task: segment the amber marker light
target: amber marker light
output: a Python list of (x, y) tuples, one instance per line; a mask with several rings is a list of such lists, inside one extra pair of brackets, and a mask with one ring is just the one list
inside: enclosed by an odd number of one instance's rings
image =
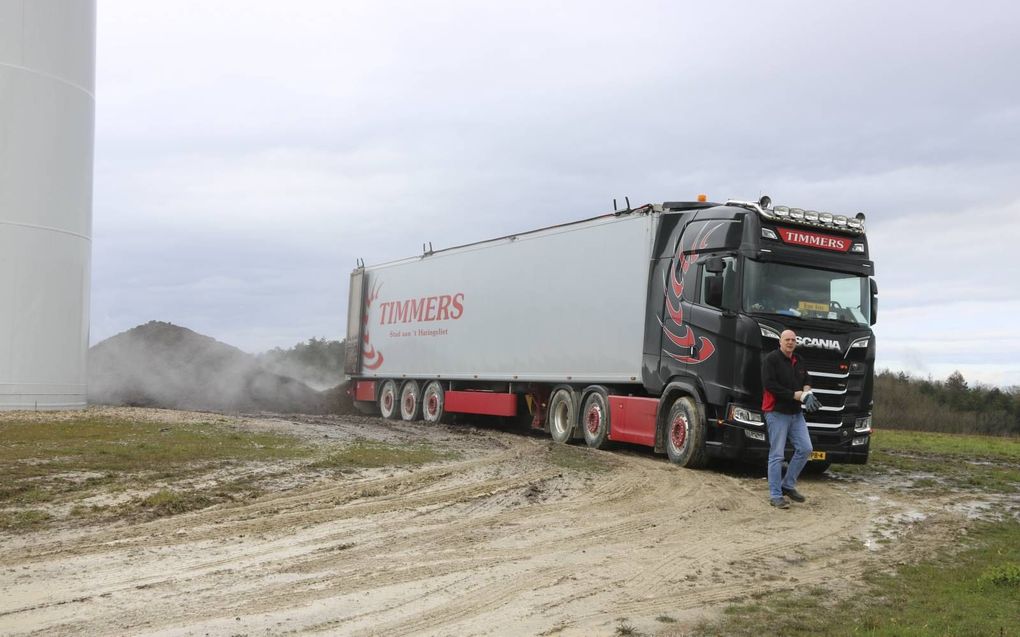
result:
[(697, 201), (700, 202), (706, 202), (707, 200), (707, 195), (705, 194), (699, 194), (697, 197)]

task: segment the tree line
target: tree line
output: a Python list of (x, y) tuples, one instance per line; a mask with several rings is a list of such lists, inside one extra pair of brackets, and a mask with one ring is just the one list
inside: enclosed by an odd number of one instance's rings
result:
[(258, 355), (259, 362), (269, 371), (299, 380), (318, 390), (334, 387), (343, 381), (344, 373), (345, 341), (331, 340), (313, 337), (288, 349), (277, 347)]
[(953, 372), (946, 380), (916, 379), (902, 372), (883, 371), (875, 375), (873, 424), (878, 428), (918, 430), (953, 433), (970, 433), (992, 435), (1020, 435), (1020, 387), (999, 388), (980, 385), (970, 386), (959, 371)]

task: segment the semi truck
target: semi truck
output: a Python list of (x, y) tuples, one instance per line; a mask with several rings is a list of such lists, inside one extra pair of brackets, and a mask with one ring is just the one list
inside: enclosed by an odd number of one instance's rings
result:
[(794, 330), (820, 410), (805, 416), (814, 449), (809, 467), (822, 471), (832, 463), (866, 463), (870, 445), (877, 295), (863, 212), (852, 216), (772, 204), (771, 200), (710, 202), (703, 194), (693, 201), (641, 205), (572, 222), (439, 250), (426, 246), (414, 257), (367, 267), (360, 261), (350, 278), (345, 367), (350, 395), (361, 410), (377, 410), (384, 418), (436, 423), (458, 414), (518, 417), (562, 443), (575, 441), (600, 449), (619, 442), (650, 447), (681, 466), (699, 469), (715, 457), (759, 461), (769, 454), (762, 404), (761, 361), (786, 329)]

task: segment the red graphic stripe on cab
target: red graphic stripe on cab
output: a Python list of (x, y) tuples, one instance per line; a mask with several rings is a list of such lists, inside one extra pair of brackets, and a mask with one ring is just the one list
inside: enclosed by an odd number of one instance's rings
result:
[(683, 278), (694, 261), (694, 251), (706, 248), (710, 236), (723, 224), (706, 224), (701, 228), (688, 249), (684, 250), (681, 243), (671, 265), (671, 273), (669, 277), (669, 284), (665, 286), (665, 304), (667, 317), (676, 327), (678, 331), (682, 328), (681, 334), (676, 333), (660, 320), (664, 335), (669, 342), (682, 349), (689, 350), (689, 353), (675, 353), (663, 348), (663, 353), (676, 360), (689, 364), (696, 364), (704, 361), (712, 356), (716, 348), (707, 337), (697, 337), (698, 347), (695, 347), (695, 335), (692, 329), (684, 323), (682, 300), (684, 288)]

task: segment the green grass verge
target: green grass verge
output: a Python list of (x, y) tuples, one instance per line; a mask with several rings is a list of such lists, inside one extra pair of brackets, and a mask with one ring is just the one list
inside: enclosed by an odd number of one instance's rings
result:
[(874, 434), (873, 445), (877, 442), (881, 448), (895, 451), (958, 457), (971, 460), (977, 459), (1020, 462), (1020, 439), (1012, 438), (959, 434), (950, 434), (883, 429), (879, 429)]
[(999, 437), (888, 430), (880, 430), (873, 433), (868, 465), (834, 465), (830, 471), (838, 475), (873, 475), (893, 473), (929, 474), (914, 480), (909, 488), (936, 492), (957, 489), (973, 490), (979, 492), (1014, 493), (1020, 490), (1020, 440)]
[(865, 590), (836, 601), (831, 595), (794, 590), (763, 596), (753, 602), (728, 607), (722, 620), (697, 627), (695, 635), (754, 635), (769, 634), (807, 637), (816, 635), (894, 637), (941, 635), (974, 635), (1009, 636), (1020, 635), (1020, 524), (1012, 521), (979, 525), (967, 537), (967, 548), (932, 561), (899, 567), (895, 572), (872, 571), (865, 576)]
[(460, 456), (458, 453), (438, 450), (427, 444), (396, 444), (365, 440), (358, 440), (318, 461), (312, 463), (310, 467), (321, 469), (348, 470), (397, 466), (413, 466), (452, 459)]

